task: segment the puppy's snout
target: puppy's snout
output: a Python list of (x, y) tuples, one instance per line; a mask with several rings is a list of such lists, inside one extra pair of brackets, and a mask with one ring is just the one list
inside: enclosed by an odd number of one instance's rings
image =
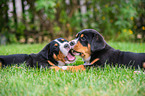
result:
[(65, 48), (69, 48), (70, 47), (69, 44), (65, 44), (64, 47)]
[(72, 40), (70, 43), (71, 46), (74, 46), (75, 44), (74, 40), (73, 42)]

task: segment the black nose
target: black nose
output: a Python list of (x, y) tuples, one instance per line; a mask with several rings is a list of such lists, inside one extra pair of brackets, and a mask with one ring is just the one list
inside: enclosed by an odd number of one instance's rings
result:
[(71, 41), (70, 44), (72, 46), (76, 43), (73, 41)]
[(65, 43), (64, 48), (68, 48), (69, 46), (69, 44), (66, 44)]

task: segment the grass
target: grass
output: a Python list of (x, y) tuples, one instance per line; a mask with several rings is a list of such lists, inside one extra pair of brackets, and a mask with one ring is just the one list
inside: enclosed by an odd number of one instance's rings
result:
[[(11, 96), (9, 95), (16, 96), (53, 96), (51, 95), (60, 96), (145, 96), (145, 74), (141, 73), (139, 74), (135, 74), (134, 75), (133, 70), (126, 68), (119, 68), (115, 67), (111, 68), (112, 67), (107, 66), (103, 69), (104, 68), (92, 68), (88, 70), (81, 72), (72, 72), (68, 71), (60, 72), (62, 71), (55, 72), (54, 70), (44, 69), (25, 68), (25, 64), (21, 64), (22, 68), (13, 67), (9, 67), (1, 69), (0, 70), (0, 96)], [(14, 45), (0, 46), (0, 55), (4, 55), (15, 54), (24, 53), (28, 54), (33, 53), (37, 53), (46, 45), (44, 44), (22, 45), (16, 44), (12, 44)], [(141, 52), (145, 52), (145, 44), (133, 43), (125, 43), (113, 42), (109, 42), (110, 45), (116, 49), (119, 49), (123, 51)], [(77, 61), (73, 64), (75, 65), (79, 65), (84, 63), (83, 62), (80, 57), (77, 57)]]

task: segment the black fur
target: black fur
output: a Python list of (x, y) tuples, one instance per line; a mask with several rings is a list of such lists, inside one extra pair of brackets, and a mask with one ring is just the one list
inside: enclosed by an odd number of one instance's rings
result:
[[(83, 46), (87, 46), (88, 44), (88, 42), (91, 46), (91, 57), (90, 62), (91, 62), (97, 58), (99, 58), (99, 61), (96, 62), (92, 65), (97, 66), (104, 66), (106, 64), (115, 65), (113, 66), (118, 65), (124, 65), (128, 67), (131, 67), (136, 69), (141, 68), (143, 68), (143, 64), (145, 61), (145, 53), (140, 53), (126, 52), (118, 50), (115, 49), (108, 45), (101, 34), (95, 30), (91, 29), (87, 29), (83, 30), (79, 32), (77, 37), (75, 38), (79, 40), (77, 41), (80, 41)], [(81, 34), (84, 34), (85, 39), (82, 39)]]
[[(59, 54), (59, 49), (60, 51), (59, 47), (57, 47), (53, 45), (56, 44), (56, 41), (52, 40), (54, 41), (52, 41), (48, 44), (37, 54), (21, 54), (7, 55), (8, 56), (2, 55), (0, 57), (0, 62), (2, 63), (2, 67), (11, 65), (16, 64), (20, 64), (25, 62), (27, 66), (32, 67), (36, 67), (40, 68), (41, 67), (45, 67), (43, 68), (48, 67), (48, 69), (51, 65), (48, 63), (48, 60), (52, 62), (52, 63), (56, 65), (59, 63), (52, 57), (54, 53), (55, 54), (57, 54), (55, 55)], [(62, 38), (58, 38), (57, 40), (61, 41), (59, 40), (64, 38)], [(67, 40), (63, 41), (66, 42), (66, 41)], [(59, 46), (59, 44), (57, 45)]]

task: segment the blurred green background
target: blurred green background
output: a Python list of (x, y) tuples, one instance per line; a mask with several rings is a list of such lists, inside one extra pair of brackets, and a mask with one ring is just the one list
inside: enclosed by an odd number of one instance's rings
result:
[(69, 40), (74, 38), (76, 33), (84, 29), (94, 29), (101, 33), (105, 38), (105, 40), (118, 41), (145, 42), (145, 0), (0, 0), (0, 44), (4, 45), (10, 43), (34, 43), (49, 42), (49, 41), (59, 37), (63, 37)]

